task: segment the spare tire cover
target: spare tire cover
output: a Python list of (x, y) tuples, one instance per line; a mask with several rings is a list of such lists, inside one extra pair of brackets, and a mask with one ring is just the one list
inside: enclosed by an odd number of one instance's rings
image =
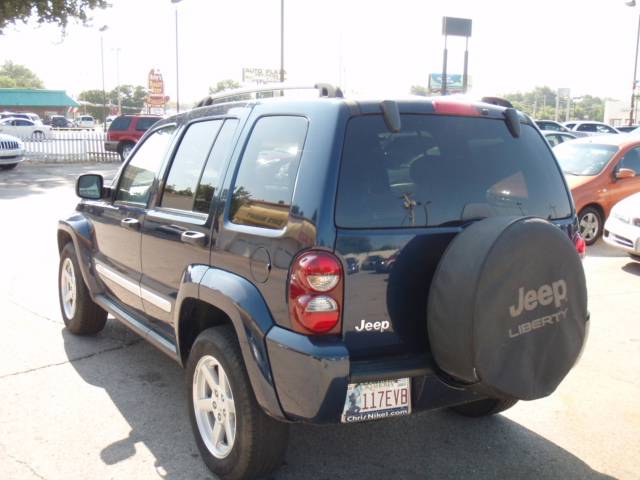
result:
[(493, 217), (472, 224), (452, 240), (439, 263), (430, 288), (428, 304), (428, 330), (432, 353), (440, 369), (458, 381), (468, 384), (483, 394), (499, 398), (531, 400), (551, 394), (576, 362), (585, 340), (588, 315), (586, 283), (582, 264), (573, 244), (564, 231), (541, 218)]

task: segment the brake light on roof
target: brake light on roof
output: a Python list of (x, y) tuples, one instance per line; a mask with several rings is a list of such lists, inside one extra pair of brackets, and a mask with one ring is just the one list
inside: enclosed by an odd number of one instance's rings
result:
[(341, 332), (341, 314), (343, 299), (343, 273), (342, 266), (338, 258), (329, 252), (314, 250), (303, 253), (295, 258), (290, 269), (289, 292), (289, 310), (293, 329), (301, 333), (310, 334), (333, 334)]
[(471, 104), (453, 100), (437, 99), (432, 102), (436, 114), (448, 115), (471, 116), (480, 116), (481, 112), (478, 108)]

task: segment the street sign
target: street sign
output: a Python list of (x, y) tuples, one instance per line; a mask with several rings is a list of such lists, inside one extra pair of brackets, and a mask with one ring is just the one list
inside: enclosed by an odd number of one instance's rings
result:
[[(447, 74), (447, 93), (463, 93), (464, 90), (463, 85), (463, 74)], [(429, 89), (430, 93), (440, 93), (442, 90), (442, 77), (443, 77), (442, 73), (432, 73), (429, 77)], [(469, 86), (471, 83), (469, 77)]]
[(569, 98), (570, 96), (570, 89), (568, 88), (558, 88), (557, 93), (559, 97), (565, 98)]
[(280, 82), (280, 70), (276, 69), (254, 68), (242, 68), (242, 76), (243, 82), (266, 83)]

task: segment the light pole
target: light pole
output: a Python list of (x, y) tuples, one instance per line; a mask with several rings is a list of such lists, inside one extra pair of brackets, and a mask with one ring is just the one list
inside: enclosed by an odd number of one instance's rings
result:
[[(640, 44), (640, 14), (638, 20), (638, 24), (636, 44), (636, 49), (634, 63), (634, 71), (632, 91), (631, 97), (630, 108), (629, 125), (634, 125), (634, 114), (635, 94), (637, 78), (638, 51)], [(630, 7), (635, 7), (637, 1), (631, 0), (624, 3)]]
[(101, 33), (100, 38), (101, 60), (102, 82), (102, 88), (103, 104), (102, 113), (103, 131), (107, 132), (106, 131), (106, 95), (105, 86), (104, 63), (103, 33), (108, 29), (108, 25), (103, 26), (98, 29)]
[(280, 82), (284, 82), (285, 78), (284, 69), (284, 0), (281, 0), (281, 19), (280, 46)]
[(117, 88), (116, 92), (117, 92), (118, 114), (118, 115), (122, 115), (121, 95), (119, 71), (119, 56), (121, 49), (121, 48), (117, 47), (119, 48), (115, 48), (116, 58), (116, 76)]
[(178, 9), (177, 4), (183, 0), (171, 0), (171, 4), (172, 3), (176, 5), (175, 10), (175, 46), (176, 68), (176, 109), (178, 114), (180, 112), (179, 95), (179, 64), (178, 41)]

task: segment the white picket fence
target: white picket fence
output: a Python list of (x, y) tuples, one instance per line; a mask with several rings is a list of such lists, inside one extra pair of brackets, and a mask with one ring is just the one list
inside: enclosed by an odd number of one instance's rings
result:
[(76, 162), (120, 162), (120, 158), (117, 153), (105, 151), (104, 145), (106, 138), (106, 132), (94, 130), (55, 129), (49, 131), (45, 139), (23, 138), (25, 146), (25, 160), (39, 162), (67, 163)]

